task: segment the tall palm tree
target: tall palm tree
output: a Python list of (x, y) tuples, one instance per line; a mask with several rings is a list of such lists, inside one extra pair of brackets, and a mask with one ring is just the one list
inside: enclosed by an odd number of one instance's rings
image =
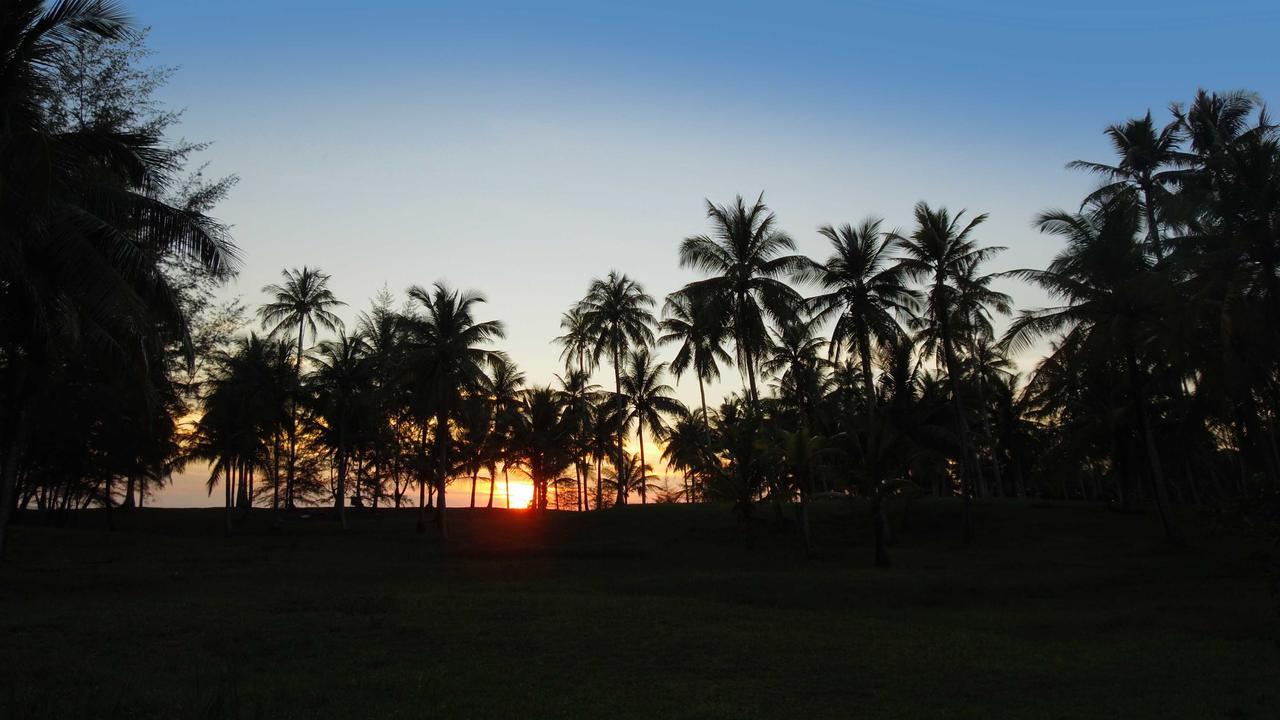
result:
[(175, 289), (159, 265), (162, 259), (179, 259), (216, 278), (233, 275), (239, 259), (223, 227), (197, 210), (174, 206), (160, 199), (173, 185), (174, 155), (155, 134), (101, 124), (68, 130), (57, 127), (45, 112), (46, 101), (55, 86), (56, 56), (75, 43), (120, 39), (128, 32), (127, 18), (116, 3), (105, 0), (64, 0), (46, 7), (42, 0), (9, 0), (0, 9), (0, 184), (0, 339), (6, 363), (0, 381), (5, 399), (0, 443), (5, 461), (0, 472), (0, 557), (4, 551), (10, 511), (15, 504), (16, 479), (27, 449), (32, 414), (49, 376), (48, 367), (59, 358), (109, 353), (140, 369), (159, 360), (157, 349), (176, 342), (192, 362), (192, 348), (186, 318)]
[(711, 234), (687, 237), (681, 243), (679, 253), (681, 267), (693, 268), (712, 276), (689, 284), (685, 292), (713, 298), (719, 307), (724, 308), (734, 336), (738, 362), (745, 376), (752, 410), (758, 412), (757, 361), (767, 344), (766, 319), (780, 320), (794, 314), (801, 302), (800, 295), (780, 278), (787, 276), (800, 280), (812, 271), (812, 261), (798, 254), (783, 254), (795, 250), (794, 240), (776, 228), (776, 217), (764, 203), (762, 193), (750, 208), (739, 195), (731, 205), (719, 206), (707, 201), (706, 213), (713, 227)]
[(1103, 177), (1105, 184), (1087, 197), (1085, 203), (1112, 198), (1121, 193), (1134, 193), (1143, 211), (1147, 241), (1158, 259), (1166, 254), (1159, 234), (1158, 211), (1168, 198), (1168, 185), (1177, 179), (1179, 165), (1185, 165), (1191, 157), (1181, 150), (1181, 125), (1176, 120), (1158, 129), (1149, 110), (1144, 117), (1131, 119), (1122, 124), (1108, 126), (1105, 132), (1118, 156), (1118, 163), (1114, 165), (1078, 160), (1068, 163), (1068, 168), (1088, 171)]
[(817, 270), (816, 282), (824, 291), (807, 301), (816, 320), (825, 321), (835, 318), (830, 348), (834, 361), (839, 362), (841, 352), (848, 348), (856, 353), (861, 367), (868, 413), (874, 416), (876, 408), (876, 395), (872, 369), (875, 346), (902, 342), (903, 332), (897, 317), (910, 314), (917, 306), (917, 294), (907, 286), (904, 268), (891, 256), (895, 246), (895, 234), (881, 231), (883, 219), (867, 218), (856, 227), (846, 224), (838, 228), (828, 225), (818, 229), (830, 242), (834, 254)]
[(720, 364), (729, 365), (732, 359), (723, 347), (730, 334), (709, 297), (685, 292), (669, 294), (663, 308), (663, 318), (658, 326), (661, 335), (658, 339), (658, 345), (679, 345), (668, 369), (677, 380), (687, 371), (691, 369), (698, 383), (703, 426), (709, 436), (705, 384), (720, 379)]
[[(641, 285), (624, 274), (612, 270), (605, 278), (593, 280), (578, 309), (583, 316), (586, 331), (591, 339), (591, 359), (596, 363), (607, 354), (611, 359), (615, 383), (614, 411), (620, 415), (625, 411), (621, 378), (625, 354), (633, 348), (648, 348), (654, 344), (653, 326), (655, 319), (651, 309), (654, 304), (653, 298), (645, 292)], [(624, 448), (625, 426), (619, 426), (617, 438), (617, 449), (620, 458)]]
[[(487, 376), (485, 372), (499, 362), (502, 354), (483, 346), (506, 336), (500, 321), (477, 321), (474, 316), (474, 307), (486, 301), (480, 293), (455, 291), (442, 283), (436, 283), (430, 290), (416, 285), (409, 288), (408, 297), (422, 308), (423, 314), (408, 318), (413, 368), (423, 384), (425, 400), (434, 410), (435, 428), (434, 449), (437, 468), (435, 483), (437, 496), (436, 523), (443, 538), (447, 538), (446, 511), (446, 488), (450, 467), (449, 453), (451, 438), (450, 423), (457, 415), (464, 394), (481, 386)], [(419, 532), (423, 529), (420, 517)]]
[(361, 334), (350, 335), (340, 330), (337, 338), (320, 343), (313, 357), (315, 367), (307, 378), (307, 388), (317, 408), (317, 414), (323, 420), (329, 445), (333, 448), (336, 471), (335, 509), (343, 530), (347, 529), (346, 492), (350, 458), (356, 435), (360, 403), (367, 402), (371, 387), (372, 375), (368, 356), (371, 349)]
[[(1167, 542), (1178, 545), (1184, 541), (1171, 514), (1166, 482), (1149, 416), (1146, 359), (1152, 352), (1154, 322), (1166, 308), (1170, 294), (1165, 278), (1155, 271), (1155, 259), (1139, 238), (1140, 206), (1127, 197), (1116, 197), (1086, 213), (1046, 212), (1036, 221), (1040, 231), (1064, 238), (1068, 245), (1045, 270), (1018, 270), (1017, 275), (1041, 287), (1065, 304), (1022, 312), (1008, 329), (1003, 343), (1016, 353), (1039, 336), (1063, 334), (1062, 348), (1097, 358), (1121, 358), (1130, 397), (1146, 457)], [(1059, 349), (1044, 362), (1050, 368)]]
[[(262, 291), (273, 299), (258, 309), (258, 315), (262, 325), (273, 337), (296, 331), (295, 380), (300, 388), (304, 351), (304, 341), (306, 332), (314, 339), (320, 326), (333, 332), (343, 327), (342, 320), (331, 310), (346, 304), (337, 300), (328, 287), (330, 276), (318, 269), (305, 266), (301, 269), (282, 270), (283, 283), (264, 286)], [(293, 507), (293, 491), (297, 459), (297, 403), (295, 399), (288, 436), (288, 450), (286, 476), (286, 506)]]
[(980, 247), (972, 237), (973, 231), (988, 218), (985, 213), (963, 224), (964, 210), (954, 216), (945, 208), (934, 209), (922, 201), (914, 208), (916, 226), (910, 236), (892, 235), (903, 253), (900, 263), (902, 270), (908, 277), (925, 283), (925, 320), (938, 342), (938, 347), (946, 368), (959, 430), (963, 465), (967, 466), (962, 474), (963, 522), (964, 542), (971, 542), (973, 532), (970, 506), (977, 474), (981, 472), (973, 444), (961, 388), (961, 367), (957, 352), (956, 305), (961, 289), (958, 285), (972, 270), (1005, 248), (999, 247)]
[[(644, 440), (646, 427), (650, 428), (651, 436), (658, 440), (664, 434), (666, 425), (663, 415), (682, 415), (687, 411), (680, 402), (671, 396), (672, 388), (661, 381), (666, 371), (666, 363), (655, 362), (646, 347), (634, 351), (629, 358), (627, 372), (622, 376), (621, 387), (626, 405), (624, 427), (633, 419), (637, 427), (640, 465), (645, 467), (645, 451)], [(647, 502), (646, 486), (642, 483), (639, 487), (642, 505)]]

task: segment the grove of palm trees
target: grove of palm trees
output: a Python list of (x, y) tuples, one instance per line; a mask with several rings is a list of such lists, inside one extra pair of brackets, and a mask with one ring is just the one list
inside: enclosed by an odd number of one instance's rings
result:
[[(319, 267), (302, 246), (256, 305), (230, 298), (228, 287), (256, 255), (217, 214), (238, 178), (210, 178), (192, 158), (208, 146), (173, 139), (177, 117), (154, 99), (170, 72), (148, 69), (145, 31), (108, 0), (8, 0), (0, 11), (0, 632), (0, 717), (321, 717), (336, 716), (779, 717), (1274, 717), (1280, 601), (1280, 132), (1261, 97), (1243, 89), (1193, 89), (1161, 110), (1117, 106), (1105, 133), (1114, 155), (1075, 160), (1061, 171), (1095, 177), (1097, 189), (1068, 207), (1044, 209), (1027, 227), (1059, 248), (1046, 267), (1016, 267), (984, 234), (987, 213), (929, 197), (897, 228), (857, 201), (820, 228), (791, 227), (760, 191), (708, 199), (683, 236), (655, 240), (693, 281), (664, 296), (620, 266), (581, 279), (582, 299), (563, 309), (560, 336), (547, 339), (563, 370), (548, 377), (522, 370), (504, 345), (509, 330), (480, 289), (451, 285), (445, 257), (420, 284), (347, 298), (334, 291), (341, 268)], [(215, 509), (169, 510), (150, 507), (178, 478), (199, 475)], [(825, 256), (798, 250), (801, 236), (822, 242)], [(1044, 307), (1017, 302), (1029, 290), (1050, 298)]]

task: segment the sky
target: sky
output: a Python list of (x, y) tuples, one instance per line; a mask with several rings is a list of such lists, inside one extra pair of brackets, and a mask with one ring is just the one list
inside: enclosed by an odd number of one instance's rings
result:
[[(802, 252), (821, 260), (829, 254), (815, 228), (876, 215), (907, 231), (916, 201), (991, 215), (976, 237), (985, 244), (1007, 246), (991, 270), (1045, 266), (1059, 246), (1030, 225), (1043, 209), (1075, 207), (1096, 181), (1063, 168), (1071, 159), (1112, 160), (1103, 128), (1150, 110), (1163, 121), (1170, 101), (1188, 101), (1198, 89), (1252, 89), (1267, 99), (1280, 97), (1274, 41), (1280, 28), (1280, 2), (944, 2), (940, 0), (756, 3), (473, 2), (128, 0), (125, 5), (138, 26), (149, 26), (155, 62), (179, 67), (161, 98), (185, 112), (180, 135), (214, 144), (202, 155), (213, 175), (236, 173), (241, 181), (215, 214), (230, 225), (245, 262), (238, 279), (223, 291), (255, 307), (284, 267), (323, 267), (350, 320), (384, 286), (401, 298), (406, 286), (441, 281), (488, 296), (482, 319), (502, 319), (508, 332), (502, 346), (537, 384), (549, 382), (561, 368), (554, 339), (561, 313), (582, 296), (590, 280), (616, 268), (636, 278), (658, 299), (696, 276), (677, 267), (677, 242), (707, 229), (704, 204), (762, 193)], [(211, 504), (198, 477), (184, 476), (158, 498), (161, 505)], [(1044, 295), (1011, 281), (1002, 286), (1022, 307), (1045, 304)], [(697, 397), (696, 384), (686, 377), (677, 394), (691, 404)]]

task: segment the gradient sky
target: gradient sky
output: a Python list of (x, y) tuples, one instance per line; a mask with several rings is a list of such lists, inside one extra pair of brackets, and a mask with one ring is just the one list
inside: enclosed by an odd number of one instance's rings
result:
[[(491, 302), (481, 314), (507, 323), (506, 349), (537, 384), (558, 372), (558, 318), (594, 278), (615, 267), (636, 277), (658, 298), (694, 277), (677, 267), (676, 246), (681, 237), (705, 231), (703, 197), (718, 202), (761, 192), (805, 254), (828, 255), (815, 227), (876, 214), (905, 229), (916, 200), (992, 214), (978, 239), (1009, 248), (991, 268), (1042, 267), (1058, 248), (1030, 228), (1033, 216), (1048, 207), (1075, 207), (1094, 180), (1062, 169), (1072, 158), (1111, 160), (1102, 128), (1151, 109), (1163, 119), (1170, 100), (1188, 101), (1197, 88), (1255, 90), (1270, 100), (1280, 96), (1274, 45), (1280, 26), (1280, 2), (1002, 2), (634, 3), (463, 3), (131, 0), (125, 4), (138, 25), (149, 26), (157, 62), (181, 68), (162, 97), (186, 111), (181, 135), (216, 142), (205, 155), (212, 173), (237, 173), (242, 181), (219, 210), (246, 256), (240, 279), (226, 291), (255, 306), (283, 267), (318, 265), (333, 275), (332, 286), (353, 317), (384, 284), (394, 292), (440, 279), (485, 292)], [(186, 478), (160, 500), (169, 504), (207, 502)], [(1042, 303), (1043, 295), (1012, 283), (1005, 286), (1023, 306)], [(692, 403), (697, 387), (687, 379), (679, 395)]]

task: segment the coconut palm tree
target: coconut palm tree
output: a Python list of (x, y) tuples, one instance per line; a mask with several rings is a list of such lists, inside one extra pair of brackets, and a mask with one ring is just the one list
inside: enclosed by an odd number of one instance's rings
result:
[(946, 368), (960, 436), (962, 459), (962, 488), (965, 543), (971, 542), (973, 532), (970, 503), (977, 474), (981, 472), (974, 448), (961, 389), (962, 374), (957, 349), (957, 299), (962, 290), (958, 283), (972, 274), (973, 270), (1005, 248), (999, 247), (980, 247), (972, 237), (973, 231), (986, 220), (987, 215), (981, 214), (964, 224), (964, 211), (953, 215), (945, 208), (934, 209), (921, 201), (914, 208), (916, 226), (910, 236), (892, 234), (903, 255), (899, 263), (905, 276), (925, 283), (924, 321), (937, 339), (938, 349)]
[(317, 411), (317, 415), (323, 423), (327, 444), (333, 448), (336, 470), (335, 509), (343, 530), (347, 529), (346, 494), (349, 465), (353, 447), (357, 434), (361, 405), (370, 401), (372, 377), (372, 369), (369, 362), (370, 347), (360, 333), (352, 335), (340, 330), (337, 338), (320, 343), (313, 356), (314, 368), (307, 376), (307, 388)]
[(563, 377), (556, 375), (567, 421), (570, 425), (576, 478), (580, 484), (578, 490), (579, 510), (589, 509), (588, 486), (590, 467), (588, 460), (590, 453), (592, 426), (596, 403), (600, 400), (601, 395), (599, 386), (591, 383), (588, 373), (571, 369)]
[(721, 320), (721, 312), (713, 306), (713, 297), (683, 292), (669, 294), (663, 308), (663, 318), (658, 326), (661, 335), (658, 339), (658, 345), (678, 345), (676, 353), (669, 365), (669, 370), (677, 380), (687, 371), (691, 369), (698, 383), (702, 420), (706, 434), (710, 433), (704, 384), (720, 379), (720, 364), (728, 365), (733, 361), (724, 348), (724, 344), (731, 334)]
[(1118, 157), (1118, 163), (1114, 165), (1078, 160), (1068, 163), (1067, 168), (1085, 170), (1101, 176), (1105, 184), (1090, 194), (1082, 205), (1107, 200), (1123, 193), (1133, 194), (1143, 212), (1147, 241), (1158, 260), (1167, 254), (1159, 233), (1159, 212), (1169, 197), (1168, 185), (1177, 179), (1179, 166), (1187, 164), (1192, 157), (1180, 149), (1182, 125), (1176, 120), (1158, 129), (1149, 110), (1142, 118), (1129, 119), (1125, 123), (1109, 126), (1105, 131)]
[(679, 253), (681, 267), (693, 268), (711, 276), (689, 284), (684, 292), (709, 298), (724, 311), (733, 333), (739, 366), (745, 376), (751, 410), (758, 413), (757, 362), (768, 343), (766, 320), (778, 321), (794, 314), (801, 303), (801, 296), (781, 278), (802, 279), (813, 271), (812, 261), (794, 253), (795, 243), (789, 236), (776, 228), (776, 218), (764, 203), (762, 193), (750, 208), (739, 195), (731, 205), (719, 206), (707, 201), (706, 213), (712, 224), (712, 233), (687, 237), (681, 243)]
[[(661, 381), (667, 367), (665, 363), (654, 361), (647, 348), (636, 349), (630, 356), (626, 372), (622, 377), (621, 383), (625, 413), (623, 431), (634, 420), (637, 428), (640, 465), (645, 466), (645, 432), (646, 426), (655, 440), (660, 439), (665, 432), (666, 425), (663, 415), (679, 415), (687, 413), (683, 405), (672, 396), (673, 389)], [(642, 484), (638, 486), (642, 504), (647, 503), (646, 486)]]
[(486, 508), (492, 508), (497, 465), (501, 460), (506, 484), (507, 507), (510, 507), (508, 467), (515, 458), (511, 446), (511, 436), (522, 400), (523, 388), (526, 380), (525, 376), (510, 359), (503, 355), (498, 355), (491, 366), (489, 374), (481, 378), (478, 392), (492, 407), (492, 426), (489, 438), (489, 451), (485, 454), (490, 475), (490, 486)]
[[(1033, 340), (1044, 335), (1062, 335), (1065, 341), (1060, 345), (1084, 356), (1121, 359), (1140, 439), (1144, 448), (1167, 543), (1178, 544), (1184, 541), (1171, 514), (1165, 478), (1155, 440), (1148, 405), (1148, 359), (1157, 349), (1152, 332), (1171, 295), (1166, 278), (1155, 271), (1154, 249), (1144, 245), (1139, 234), (1143, 209), (1133, 199), (1120, 195), (1084, 213), (1046, 212), (1036, 222), (1042, 232), (1063, 238), (1068, 243), (1046, 270), (1022, 269), (1015, 274), (1045, 289), (1063, 305), (1023, 311), (1010, 326), (1003, 342), (1013, 352), (1023, 349)], [(1054, 354), (1045, 361), (1052, 368)]]
[(834, 254), (817, 270), (816, 281), (823, 292), (809, 299), (808, 305), (818, 321), (835, 320), (830, 348), (833, 361), (839, 362), (841, 353), (847, 348), (856, 354), (861, 366), (868, 414), (875, 415), (876, 395), (872, 370), (875, 346), (900, 342), (905, 338), (897, 318), (908, 315), (917, 308), (917, 293), (907, 286), (904, 269), (891, 255), (895, 246), (895, 234), (882, 231), (883, 219), (871, 217), (864, 220), (856, 227), (846, 224), (838, 228), (829, 225), (819, 228), (819, 233), (829, 240)]
[(561, 359), (567, 370), (575, 369), (584, 373), (594, 369), (596, 362), (594, 354), (595, 340), (588, 316), (581, 305), (576, 305), (561, 315), (560, 328), (566, 332), (553, 340), (562, 346)]
[(416, 285), (409, 288), (407, 296), (423, 310), (422, 314), (407, 318), (412, 371), (418, 376), (423, 390), (423, 401), (433, 408), (435, 424), (434, 449), (437, 468), (435, 481), (437, 498), (436, 523), (442, 538), (447, 538), (446, 509), (446, 487), (450, 469), (451, 421), (457, 416), (464, 394), (483, 386), (487, 372), (503, 357), (498, 352), (483, 346), (506, 336), (500, 321), (477, 321), (474, 316), (475, 307), (486, 300), (480, 293), (455, 291), (442, 283), (436, 283), (430, 290)]
[[(641, 285), (624, 274), (612, 271), (603, 279), (597, 279), (592, 282), (585, 297), (578, 306), (587, 335), (591, 340), (591, 359), (596, 365), (603, 356), (608, 355), (612, 364), (615, 383), (614, 411), (621, 415), (625, 409), (622, 387), (623, 362), (627, 352), (634, 348), (648, 348), (654, 344), (653, 326), (655, 319), (651, 309), (654, 304), (653, 298), (645, 292)], [(623, 452), (625, 427), (620, 425), (616, 439), (619, 456)]]
[(51, 376), (48, 370), (59, 358), (110, 353), (139, 369), (160, 361), (155, 349), (177, 344), (191, 363), (192, 352), (187, 319), (175, 289), (160, 265), (165, 258), (188, 262), (213, 277), (228, 278), (239, 262), (224, 228), (201, 212), (160, 200), (173, 185), (174, 154), (155, 133), (129, 130), (105, 122), (68, 130), (57, 126), (44, 110), (55, 85), (56, 57), (70, 45), (122, 38), (129, 30), (119, 5), (105, 0), (63, 0), (47, 7), (39, 0), (11, 0), (0, 7), (0, 170), (0, 298), (0, 354), (6, 359), (0, 380), (4, 409), (0, 429), (4, 460), (0, 473), (0, 557), (4, 551), (10, 512), (15, 503), (16, 481), (30, 437), (30, 421)]
[[(341, 320), (332, 310), (345, 304), (335, 298), (328, 286), (330, 276), (319, 269), (306, 267), (281, 271), (283, 283), (264, 286), (261, 291), (273, 299), (258, 309), (258, 315), (263, 327), (274, 337), (296, 332), (295, 380), (300, 388), (303, 362), (305, 351), (304, 344), (307, 333), (315, 339), (319, 326), (334, 332), (344, 327)], [(293, 489), (297, 460), (297, 405), (295, 400), (288, 437), (288, 451), (286, 473), (286, 506), (293, 507)]]
[(566, 415), (561, 393), (551, 387), (532, 387), (523, 391), (513, 430), (513, 442), (521, 461), (525, 465), (534, 487), (534, 507), (540, 511), (547, 508), (548, 488), (573, 461), (571, 446), (572, 425)]

